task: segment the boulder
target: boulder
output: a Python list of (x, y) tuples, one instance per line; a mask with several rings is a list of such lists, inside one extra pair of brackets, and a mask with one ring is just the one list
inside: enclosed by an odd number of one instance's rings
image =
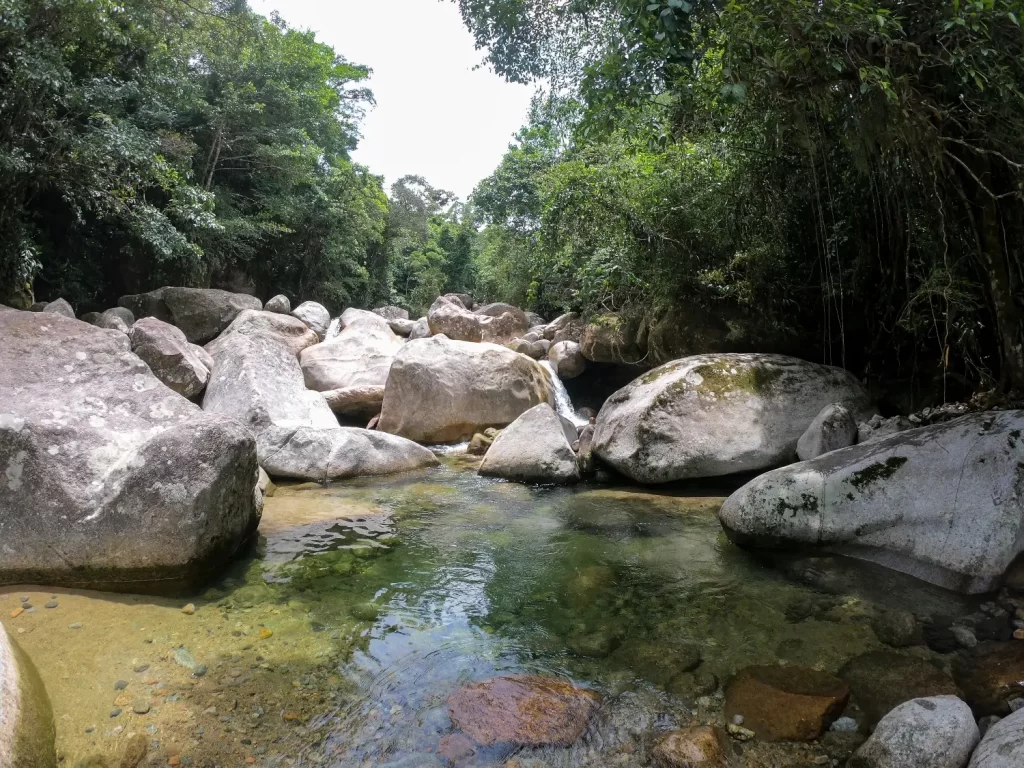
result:
[(136, 319), (151, 316), (175, 325), (184, 332), (190, 343), (203, 344), (211, 340), (227, 328), (238, 314), (245, 309), (262, 310), (262, 303), (256, 297), (215, 289), (164, 287), (145, 294), (123, 296), (119, 300), (119, 306), (127, 308)]
[(289, 298), (283, 294), (279, 294), (269, 299), (264, 307), (264, 311), (282, 314), (291, 314), (291, 306)]
[(956, 696), (936, 696), (925, 698), (917, 698), (899, 705), (880, 720), (870, 738), (858, 749), (848, 763), (849, 768), (908, 768), (912, 766), (926, 766), (930, 768), (965, 768), (980, 737), (978, 729), (969, 707)]
[(383, 384), (377, 385), (354, 386), (341, 389), (326, 391), (322, 393), (328, 405), (334, 414), (351, 418), (360, 419), (367, 419), (379, 413), (382, 406), (385, 388)]
[(172, 390), (187, 398), (194, 397), (203, 391), (210, 377), (211, 369), (206, 363), (207, 353), (198, 346), (190, 344), (181, 330), (154, 317), (145, 317), (136, 322), (129, 331), (132, 351), (147, 364), (158, 379)]
[(82, 315), (79, 319), (83, 322), (89, 323), (91, 325), (96, 325), (102, 313), (96, 312), (87, 312)]
[[(526, 411), (501, 432), (487, 451), (478, 474), (523, 482), (542, 483), (568, 483), (578, 481), (580, 477), (575, 454), (567, 437), (565, 424), (546, 401)], [(576, 439), (575, 428), (571, 427), (572, 439)]]
[(544, 337), (554, 343), (561, 341), (571, 341), (579, 343), (586, 325), (577, 313), (568, 313), (558, 317), (545, 326)]
[(596, 455), (623, 474), (642, 483), (657, 483), (761, 470), (794, 460), (798, 440), (825, 405), (834, 402), (848, 403), (855, 413), (866, 410), (868, 400), (858, 381), (846, 371), (783, 356), (759, 354), (727, 354), (690, 357), (653, 369), (611, 396), (602, 408), (597, 419), (594, 447)]
[(507, 348), (492, 344), (454, 341), (443, 335), (406, 343), (396, 356), (387, 380), (381, 418), (377, 429), (424, 443), (453, 443), (469, 439), (477, 432), (491, 426), (504, 427), (530, 408), (543, 402), (551, 402), (550, 378), (540, 364)]
[(395, 306), (384, 306), (373, 309), (372, 312), (388, 320), (409, 320), (409, 314), (408, 310)]
[(136, 319), (133, 314), (129, 309), (119, 306), (104, 311), (100, 316), (101, 318), (106, 317), (117, 317), (123, 322), (125, 326), (129, 328), (134, 324)]
[(1024, 502), (1018, 489), (1024, 480), (1024, 410), (975, 414), (828, 453), (821, 457), (763, 474), (730, 496), (720, 512), (720, 520), (733, 541), (750, 546), (808, 546), (870, 560), (946, 588), (971, 594), (997, 589), (1006, 570), (1024, 547)]
[(563, 380), (573, 379), (582, 374), (586, 368), (586, 360), (578, 343), (570, 341), (562, 341), (551, 345), (547, 357), (559, 378)]
[(431, 330), (430, 330), (428, 318), (424, 317), (415, 321), (414, 326), (407, 336), (411, 340), (429, 338), (432, 334)]
[(73, 309), (69, 303), (63, 298), (58, 298), (57, 300), (47, 303), (41, 311), (44, 313), (58, 314), (71, 319), (75, 319), (75, 314)]
[(978, 717), (993, 715), (1004, 716), (1024, 706), (1024, 642), (1013, 640), (1005, 642), (990, 642), (979, 645), (973, 653), (958, 660), (953, 667), (954, 679), (963, 691), (963, 697), (972, 708)]
[(54, 768), (58, 765), (55, 749), (55, 730), (52, 711), (43, 683), (31, 662), (0, 625), (0, 766), (7, 768)]
[[(730, 352), (736, 347), (730, 340), (730, 327), (726, 317), (722, 317), (723, 307), (716, 307), (711, 311), (698, 305), (672, 306), (666, 312), (649, 312), (646, 319), (647, 327), (646, 346), (647, 362), (652, 365), (659, 365), (681, 358), (700, 354)], [(728, 317), (730, 321), (736, 318)]]
[(263, 467), (273, 477), (314, 480), (322, 483), (354, 477), (392, 474), (437, 465), (439, 461), (430, 450), (404, 438), (365, 429), (339, 427), (331, 429), (271, 427), (262, 431), (258, 438)]
[(642, 317), (638, 315), (604, 315), (595, 318), (584, 327), (580, 341), (583, 356), (593, 362), (621, 364), (635, 364), (644, 360), (647, 347), (646, 336), (647, 326)]
[(545, 326), (546, 322), (542, 316), (534, 312), (527, 311), (525, 314), (529, 329), (541, 327)]
[(534, 360), (539, 360), (545, 358), (545, 351), (539, 342), (535, 342), (523, 339), (515, 339), (506, 345), (509, 348)]
[(741, 715), (744, 727), (754, 732), (759, 741), (810, 741), (818, 738), (842, 712), (849, 698), (850, 689), (842, 680), (816, 670), (790, 665), (780, 666), (756, 666), (743, 669), (725, 687), (725, 716), (728, 722)]
[(848, 408), (841, 403), (832, 403), (823, 408), (797, 442), (797, 456), (802, 461), (812, 459), (826, 453), (853, 445), (857, 440), (858, 427), (854, 416)]
[(299, 357), (306, 388), (319, 391), (330, 391), (356, 387), (383, 386), (386, 382), (394, 358), (405, 342), (391, 331), (387, 320), (375, 314), (351, 309), (342, 314), (341, 323), (343, 329), (339, 334), (329, 340), (304, 350)]
[(507, 311), (497, 316), (476, 313), (468, 310), (460, 301), (451, 296), (442, 296), (435, 301), (428, 313), (428, 324), (432, 335), (443, 334), (454, 340), (481, 342), (505, 343), (527, 332), (527, 326), (525, 316), (519, 309), (514, 312)]
[(395, 319), (388, 322), (389, 326), (393, 333), (402, 337), (410, 337), (418, 325), (417, 321), (413, 321), (408, 319)]
[(852, 701), (863, 711), (865, 718), (864, 725), (870, 728), (889, 712), (901, 704), (912, 699), (936, 696), (962, 696), (961, 692), (950, 675), (923, 658), (889, 651), (873, 651), (853, 658), (839, 670), (838, 676), (850, 685)]
[(968, 768), (1020, 768), (1024, 763), (1024, 709), (1021, 709), (989, 727), (971, 759)]
[(326, 339), (328, 329), (331, 323), (330, 312), (322, 305), (313, 301), (307, 301), (294, 308), (290, 314), (305, 323), (307, 327), (314, 331), (321, 340)]
[(896, 416), (884, 419), (880, 414), (875, 414), (870, 419), (859, 424), (857, 432), (857, 443), (863, 443), (879, 439), (914, 428), (913, 423), (903, 416)]
[(651, 753), (656, 768), (728, 768), (730, 747), (726, 736), (720, 729), (708, 726), (698, 726), (671, 731), (660, 738), (653, 747)]
[(517, 325), (522, 327), (524, 334), (532, 324), (529, 319), (526, 313), (522, 310), (512, 305), (498, 302), (485, 305), (474, 310), (475, 314), (494, 318), (498, 318), (505, 314), (512, 314), (516, 319)]
[(235, 421), (203, 411), (162, 384), (131, 350), (128, 336), (55, 315), (14, 312), (0, 314), (0, 466), (5, 468), (0, 487), (0, 583), (33, 583), (144, 591), (197, 583), (230, 558), (256, 530), (260, 512), (254, 494), (257, 474), (256, 447), (251, 434)]
[(114, 330), (125, 334), (129, 334), (129, 325), (125, 323), (121, 316), (114, 314), (109, 314), (109, 310), (97, 316), (94, 326), (109, 330)]
[(493, 678), (470, 684), (454, 692), (447, 700), (447, 710), (453, 724), (482, 746), (501, 744), (536, 747), (549, 746), (569, 746), (583, 736), (590, 718), (600, 705), (601, 695), (561, 679), (536, 675), (518, 675)]

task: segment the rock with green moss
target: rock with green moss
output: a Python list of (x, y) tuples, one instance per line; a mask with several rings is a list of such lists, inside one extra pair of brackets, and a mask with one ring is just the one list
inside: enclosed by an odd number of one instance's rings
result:
[(28, 658), (10, 639), (0, 625), (0, 766), (7, 768), (54, 768), (57, 764), (55, 749), (55, 733), (51, 708), (42, 681)]
[(644, 362), (647, 351), (647, 324), (641, 315), (618, 315), (610, 314), (596, 317), (584, 327), (580, 340), (580, 345), (583, 356), (593, 362), (631, 365)]
[(843, 402), (855, 413), (867, 412), (868, 401), (863, 389), (854, 377), (844, 370), (777, 355), (755, 354), (715, 354), (683, 358), (646, 373), (609, 398), (598, 416), (594, 440), (594, 454), (622, 473), (642, 483), (660, 483), (684, 479), (720, 476), (766, 469), (795, 460), (798, 440), (826, 404)]
[(723, 506), (719, 517), (729, 536), (742, 545), (758, 547), (814, 547), (873, 561), (949, 589), (975, 594), (998, 588), (1004, 573), (1024, 546), (1024, 410), (980, 413), (828, 453), (817, 458), (764, 474), (734, 493)]

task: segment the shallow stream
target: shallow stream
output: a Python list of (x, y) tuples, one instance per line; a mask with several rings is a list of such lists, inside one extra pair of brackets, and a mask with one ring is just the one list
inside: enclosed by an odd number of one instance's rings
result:
[[(200, 595), (176, 600), (28, 588), (0, 590), (3, 623), (38, 665), (54, 705), (62, 766), (177, 765), (445, 766), (451, 754), (436, 756), (451, 729), (444, 702), (457, 687), (498, 674), (525, 672), (557, 675), (601, 692), (605, 702), (583, 737), (574, 747), (519, 751), (493, 746), (459, 758), (458, 766), (646, 766), (646, 747), (660, 731), (694, 723), (721, 722), (721, 682), (743, 666), (785, 661), (833, 672), (853, 656), (882, 647), (868, 618), (887, 607), (955, 616), (973, 608), (960, 598), (886, 571), (836, 558), (804, 558), (768, 563), (729, 544), (715, 517), (726, 490), (655, 492), (629, 487), (536, 488), (479, 478), (466, 457), (447, 456), (439, 469), (320, 487), (282, 487), (267, 501), (259, 544), (218, 582)], [(819, 746), (748, 744), (734, 747), (746, 766), (825, 765)]]

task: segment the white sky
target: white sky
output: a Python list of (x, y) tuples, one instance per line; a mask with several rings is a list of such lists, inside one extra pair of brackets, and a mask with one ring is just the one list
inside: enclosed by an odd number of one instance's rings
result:
[(384, 177), (388, 186), (404, 174), (419, 174), (434, 186), (453, 191), (464, 200), (480, 180), (495, 170), (514, 134), (526, 120), (532, 88), (509, 84), (488, 69), (473, 70), (484, 54), (474, 49), (472, 36), (464, 26), (456, 4), (448, 0), (251, 0), (252, 7), (265, 15), (276, 9), (292, 27), (315, 30), (318, 39), (329, 44), (350, 61), (373, 68), (369, 85), (378, 103), (363, 122), (363, 137), (353, 158)]

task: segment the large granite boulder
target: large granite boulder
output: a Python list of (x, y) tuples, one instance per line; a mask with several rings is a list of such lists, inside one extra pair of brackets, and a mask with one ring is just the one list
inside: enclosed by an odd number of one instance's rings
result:
[(289, 298), (285, 295), (279, 294), (267, 301), (264, 307), (264, 311), (282, 314), (290, 314), (291, 310), (291, 306)]
[(204, 344), (215, 338), (230, 325), (237, 315), (244, 310), (261, 310), (263, 305), (257, 297), (215, 289), (172, 287), (164, 287), (148, 293), (121, 297), (118, 305), (127, 308), (137, 318), (152, 316), (174, 325), (181, 329), (192, 344)]
[(147, 364), (158, 379), (174, 391), (187, 398), (192, 398), (202, 392), (208, 382), (211, 372), (204, 359), (209, 357), (202, 348), (189, 343), (181, 330), (154, 317), (146, 317), (137, 321), (129, 331), (132, 351)]
[(797, 455), (800, 460), (809, 460), (829, 452), (856, 444), (858, 429), (856, 420), (851, 410), (841, 403), (833, 403), (828, 405), (818, 414), (797, 442)]
[(379, 307), (372, 310), (372, 312), (387, 320), (409, 320), (409, 314), (408, 310), (395, 306), (389, 305), (387, 306)]
[(591, 362), (622, 364), (635, 364), (644, 361), (647, 349), (646, 331), (647, 327), (643, 317), (639, 315), (610, 315), (598, 316), (586, 325), (579, 340), (582, 353)]
[(657, 483), (762, 470), (795, 460), (798, 440), (826, 404), (841, 401), (856, 413), (867, 410), (867, 397), (857, 380), (846, 371), (783, 356), (759, 354), (727, 354), (687, 357), (648, 372), (611, 396), (599, 412), (594, 441), (595, 454), (626, 476), (643, 483)]
[(917, 698), (899, 705), (880, 720), (872, 735), (856, 752), (848, 763), (849, 768), (909, 768), (913, 766), (926, 766), (930, 768), (964, 768), (979, 740), (979, 732), (970, 708), (956, 696), (936, 696), (925, 698)]
[(455, 295), (446, 295), (438, 298), (431, 307), (427, 316), (430, 330), (433, 335), (443, 334), (454, 340), (481, 342), (506, 343), (525, 334), (528, 329), (528, 323), (522, 310), (507, 311), (495, 316), (475, 313), (467, 309)]
[(388, 321), (388, 325), (394, 334), (406, 338), (411, 336), (418, 326), (418, 322), (407, 319), (393, 319)]
[(43, 683), (30, 660), (9, 637), (0, 624), (0, 766), (7, 768), (56, 768), (55, 733), (52, 711)]
[(423, 317), (416, 320), (408, 335), (409, 340), (413, 340), (425, 338), (429, 338), (432, 334), (427, 317)]
[(577, 437), (575, 427), (566, 424), (546, 401), (526, 411), (501, 432), (487, 451), (478, 471), (480, 475), (531, 483), (568, 483), (578, 481), (580, 477), (576, 456), (571, 446)]
[(69, 302), (62, 298), (59, 298), (51, 302), (47, 303), (41, 311), (44, 313), (58, 314), (71, 319), (75, 319), (75, 314), (73, 309)]
[(562, 341), (553, 344), (549, 349), (547, 354), (548, 360), (561, 380), (575, 379), (585, 371), (587, 362), (578, 343), (570, 341)]
[(552, 401), (549, 376), (539, 363), (506, 348), (494, 344), (454, 341), (442, 335), (408, 342), (396, 355), (387, 380), (382, 413), (378, 429), (424, 443), (453, 443), (468, 439), (489, 427), (504, 427), (533, 406)]
[(734, 493), (721, 509), (720, 519), (728, 534), (739, 543), (751, 546), (808, 546), (870, 560), (949, 589), (978, 594), (998, 587), (1004, 572), (1024, 547), (1024, 501), (1019, 490), (1024, 482), (1024, 410), (977, 414), (828, 453), (821, 457), (763, 474)]
[(349, 418), (367, 420), (380, 413), (383, 402), (385, 388), (384, 384), (355, 386), (327, 391), (322, 393), (331, 411), (337, 415)]
[(1020, 709), (991, 726), (986, 733), (972, 756), (968, 768), (1019, 768), (1024, 765), (1024, 709)]
[(314, 301), (306, 301), (292, 310), (290, 314), (304, 323), (322, 340), (326, 339), (331, 322), (330, 314), (326, 307)]
[(343, 328), (338, 335), (327, 341), (304, 350), (299, 357), (306, 387), (324, 392), (355, 387), (384, 386), (394, 358), (405, 342), (392, 331), (387, 320), (377, 314), (351, 309), (342, 314), (341, 324)]
[(258, 524), (260, 508), (254, 495), (257, 475), (256, 448), (251, 433), (233, 420), (205, 412), (162, 384), (130, 349), (128, 336), (55, 315), (13, 312), (0, 314), (0, 465), (0, 583), (56, 584), (145, 591), (201, 581), (210, 570), (220, 566), (248, 539)]
[(566, 313), (554, 319), (544, 327), (544, 338), (555, 344), (561, 341), (571, 341), (578, 344), (587, 325), (577, 313)]

